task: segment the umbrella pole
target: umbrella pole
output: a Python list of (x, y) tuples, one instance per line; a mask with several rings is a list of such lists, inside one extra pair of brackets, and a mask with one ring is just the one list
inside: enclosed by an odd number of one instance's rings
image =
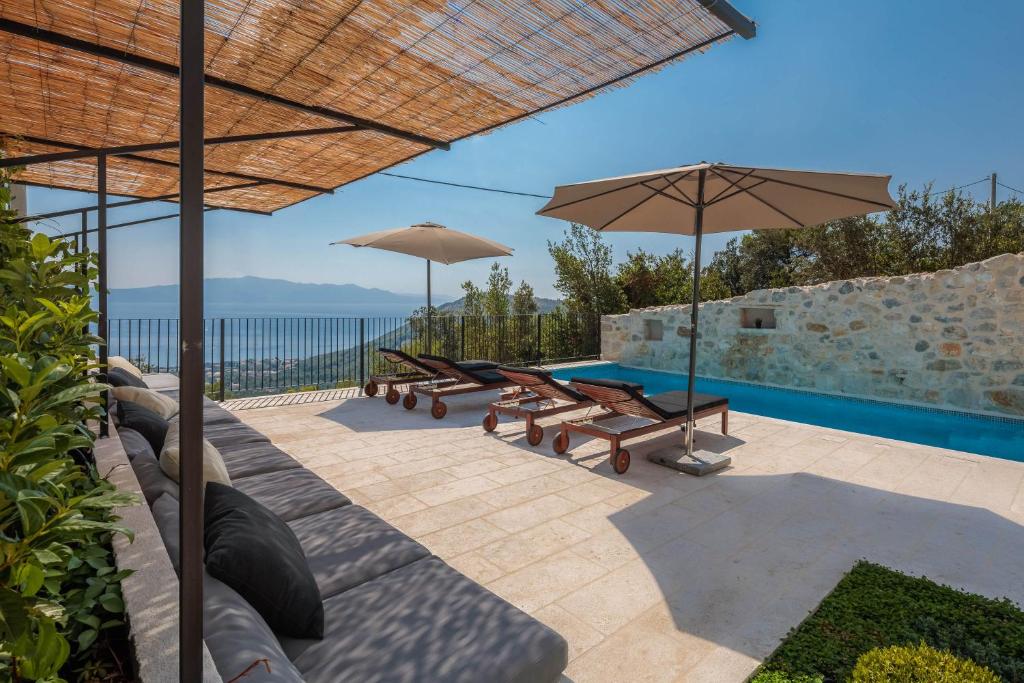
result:
[(701, 168), (698, 177), (698, 188), (694, 222), (694, 232), (696, 241), (693, 265), (694, 270), (691, 315), (688, 382), (687, 395), (687, 424), (685, 440), (685, 451), (687, 456), (693, 456), (693, 441), (695, 428), (694, 419), (694, 402), (696, 367), (698, 318), (700, 295), (700, 267), (705, 190), (706, 170)]
[(426, 259), (427, 277), (427, 304), (426, 323), (427, 327), (426, 334), (426, 353), (432, 353), (432, 321), (431, 298), (431, 263), (430, 259)]

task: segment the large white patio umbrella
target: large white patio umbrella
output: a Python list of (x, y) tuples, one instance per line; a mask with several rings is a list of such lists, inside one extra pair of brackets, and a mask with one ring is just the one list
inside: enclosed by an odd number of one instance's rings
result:
[(426, 260), (427, 272), (427, 347), (429, 352), (432, 340), (431, 309), (431, 263), (436, 261), (447, 265), (463, 261), (481, 258), (507, 256), (512, 254), (512, 248), (490, 240), (448, 228), (432, 222), (425, 222), (407, 227), (380, 231), (335, 242), (330, 244), (346, 244), (357, 247), (369, 247), (417, 256)]
[(887, 189), (891, 175), (818, 172), (749, 167), (703, 162), (699, 164), (556, 187), (553, 198), (537, 214), (580, 223), (600, 231), (657, 232), (696, 236), (695, 246), (688, 383), (688, 417), (684, 457), (693, 459), (693, 400), (696, 365), (701, 243), (703, 234), (752, 229), (797, 228), (816, 225), (831, 220), (885, 210), (895, 204)]

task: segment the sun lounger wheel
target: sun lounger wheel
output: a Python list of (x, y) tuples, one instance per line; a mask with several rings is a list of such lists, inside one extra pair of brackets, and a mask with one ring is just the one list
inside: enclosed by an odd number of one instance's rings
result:
[(401, 397), (399, 391), (393, 387), (387, 391), (385, 395), (385, 399), (387, 403), (393, 405), (398, 403)]
[(417, 398), (415, 394), (410, 392), (403, 397), (403, 407), (408, 410), (412, 410), (416, 406), (417, 402)]
[(541, 426), (533, 423), (527, 433), (527, 442), (532, 446), (537, 446), (542, 442), (544, 434)]
[(628, 470), (630, 463), (630, 453), (625, 449), (618, 449), (618, 451), (612, 456), (611, 461), (614, 471), (618, 474), (623, 474)]
[(497, 425), (497, 415), (493, 413), (488, 412), (488, 414), (483, 418), (482, 425), (486, 432), (493, 432)]
[(432, 404), (431, 409), (431, 415), (436, 419), (442, 419), (446, 415), (447, 409), (447, 405), (441, 401), (437, 401)]
[(569, 439), (567, 434), (563, 438), (563, 434), (560, 432), (555, 437), (552, 444), (553, 449), (555, 453), (560, 455), (566, 453), (569, 447)]
[(377, 395), (379, 387), (376, 382), (371, 380), (365, 385), (364, 390), (365, 395), (369, 397), (373, 397)]

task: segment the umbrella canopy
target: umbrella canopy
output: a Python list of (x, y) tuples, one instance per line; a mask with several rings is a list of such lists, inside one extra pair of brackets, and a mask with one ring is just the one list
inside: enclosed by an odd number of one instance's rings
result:
[(426, 340), (428, 353), (432, 347), (431, 262), (436, 261), (447, 265), (473, 259), (511, 255), (513, 249), (497, 242), (448, 228), (442, 225), (430, 222), (425, 222), (407, 227), (375, 232), (330, 244), (346, 244), (357, 247), (369, 247), (411, 255), (426, 259), (426, 295), (427, 309)]
[(707, 233), (751, 229), (796, 228), (819, 224), (830, 220), (889, 209), (894, 203), (887, 189), (891, 176), (746, 167), (714, 163), (693, 165), (556, 187), (553, 197), (538, 214), (578, 222), (598, 230), (673, 233), (695, 235), (698, 197), (703, 185), (702, 232)]
[(696, 367), (701, 238), (704, 232), (722, 232), (751, 229), (800, 228), (846, 217), (886, 210), (895, 204), (887, 190), (891, 175), (837, 173), (749, 167), (703, 162), (698, 164), (557, 187), (552, 198), (537, 214), (581, 223), (599, 231), (657, 232), (696, 236), (691, 314), (688, 388), (688, 422), (686, 432), (685, 457), (693, 457), (693, 410)]
[(431, 261), (450, 264), (472, 259), (512, 255), (513, 249), (497, 242), (448, 228), (432, 222), (425, 222), (407, 227), (376, 232), (332, 243), (333, 244), (346, 244), (358, 247), (371, 247), (420, 257)]

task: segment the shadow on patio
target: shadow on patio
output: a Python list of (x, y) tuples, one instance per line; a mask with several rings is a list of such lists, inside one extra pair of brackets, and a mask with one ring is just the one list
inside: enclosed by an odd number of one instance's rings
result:
[[(337, 485), (504, 598), (555, 628), (569, 639), (572, 659), (566, 676), (580, 680), (743, 680), (861, 558), (974, 592), (1024, 603), (1024, 587), (1017, 574), (1024, 529), (1010, 504), (1021, 481), (1021, 465), (736, 413), (729, 417), (735, 436), (719, 436), (717, 419), (708, 418), (697, 435), (699, 446), (732, 454), (734, 467), (700, 479), (648, 463), (649, 450), (680, 442), (678, 430), (629, 444), (634, 463), (624, 476), (614, 475), (607, 459), (607, 443), (575, 435), (568, 456), (553, 455), (550, 446), (558, 419), (543, 420), (545, 439), (537, 448), (526, 445), (522, 422), (502, 421), (494, 434), (485, 434), (480, 426), (486, 395), (472, 395), (451, 400), (447, 418), (435, 421), (421, 405), (411, 412), (376, 399), (348, 401), (310, 413), (299, 437), (325, 473), (341, 471)], [(353, 463), (389, 456), (369, 480), (340, 461), (352, 459), (344, 440), (349, 431), (352, 447), (374, 451)], [(382, 443), (371, 445), (364, 435), (380, 432)], [(970, 491), (953, 495), (962, 481), (970, 483)], [(333, 454), (319, 454), (329, 440)]]

